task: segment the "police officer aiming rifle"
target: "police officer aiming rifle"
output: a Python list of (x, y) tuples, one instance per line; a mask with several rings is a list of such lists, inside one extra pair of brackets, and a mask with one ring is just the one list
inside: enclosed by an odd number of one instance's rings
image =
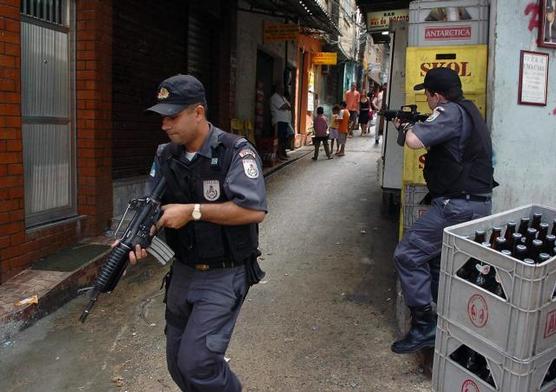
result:
[[(228, 346), (238, 314), (250, 285), (258, 282), (264, 274), (257, 265), (258, 225), (264, 218), (267, 210), (265, 187), (260, 157), (246, 139), (224, 132), (207, 121), (207, 107), (204, 87), (199, 80), (189, 75), (177, 75), (164, 80), (158, 88), (157, 104), (147, 109), (162, 116), (162, 130), (166, 132), (171, 142), (158, 147), (150, 175), (154, 184), (163, 175), (167, 188), (161, 200), (163, 214), (155, 226), (164, 227), (168, 244), (176, 254), (176, 260), (166, 281), (166, 311), (167, 365), (172, 378), (183, 391), (225, 391), (236, 392), (241, 390), (241, 384), (224, 359), (224, 354)], [(138, 246), (129, 255), (131, 265), (148, 254)]]
[(400, 279), (405, 301), (411, 311), (412, 321), (410, 330), (405, 337), (393, 343), (391, 348), (394, 353), (411, 353), (427, 347), (434, 347), (436, 323), (436, 315), (431, 304), (437, 300), (438, 288), (437, 274), (433, 277), (430, 270), (438, 272), (444, 228), (490, 214), (491, 210), (491, 196), (493, 185), (492, 149), (490, 135), (478, 109), (471, 101), (464, 99), (460, 77), (456, 72), (447, 68), (435, 68), (426, 73), (424, 83), (414, 86), (415, 91), (424, 89), (428, 105), (433, 112), (425, 121), (412, 125), (395, 119), (394, 123), (399, 131), (398, 143), (412, 149), (427, 148), (424, 175), (431, 199), (431, 208), (407, 230), (394, 252), (394, 262)]

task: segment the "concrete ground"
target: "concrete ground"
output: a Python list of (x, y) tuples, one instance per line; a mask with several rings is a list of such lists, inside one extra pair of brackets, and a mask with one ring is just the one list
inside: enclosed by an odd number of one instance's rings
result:
[[(382, 193), (376, 182), (376, 161), (379, 157), (379, 148), (372, 137), (356, 137), (348, 140), (346, 156), (329, 160), (312, 161), (309, 155), (268, 177), (269, 214), (261, 226), (262, 267), (268, 272), (265, 280), (251, 290), (242, 310), (227, 357), (248, 391), (320, 392), (326, 391), (430, 391), (431, 386), (414, 356), (401, 356), (391, 353), (389, 347), (395, 337), (394, 276), (391, 255), (396, 242), (397, 224), (382, 201)], [(85, 325), (77, 321), (86, 299), (82, 297), (75, 299), (29, 328), (0, 343), (0, 390), (4, 392), (127, 391), (178, 391), (166, 371), (164, 348), (162, 295), (159, 284), (166, 270), (150, 258), (131, 270), (112, 295), (102, 295)]]

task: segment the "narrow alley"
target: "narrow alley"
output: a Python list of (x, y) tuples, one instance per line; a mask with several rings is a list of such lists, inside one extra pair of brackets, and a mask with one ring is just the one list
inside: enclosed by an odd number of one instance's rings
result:
[[(241, 314), (227, 355), (242, 381), (246, 391), (430, 391), (430, 383), (420, 370), (415, 357), (394, 355), (389, 347), (395, 335), (394, 306), (394, 277), (391, 259), (397, 228), (382, 202), (382, 193), (376, 184), (376, 162), (380, 151), (373, 138), (357, 136), (349, 140), (346, 157), (313, 162), (308, 155), (267, 178), (270, 212), (261, 226), (262, 265), (268, 274), (260, 284), (252, 288)], [(178, 391), (166, 371), (162, 293), (159, 288), (164, 271), (154, 260), (150, 259), (131, 271), (112, 295), (103, 295), (86, 323), (82, 325), (77, 320), (86, 298), (77, 298), (0, 347), (0, 390), (8, 392), (63, 391)]]

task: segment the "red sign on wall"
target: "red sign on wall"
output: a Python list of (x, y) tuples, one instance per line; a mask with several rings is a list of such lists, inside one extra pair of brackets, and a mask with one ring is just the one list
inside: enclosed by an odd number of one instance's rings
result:
[(471, 38), (471, 26), (453, 26), (449, 27), (425, 27), (425, 40), (465, 40)]

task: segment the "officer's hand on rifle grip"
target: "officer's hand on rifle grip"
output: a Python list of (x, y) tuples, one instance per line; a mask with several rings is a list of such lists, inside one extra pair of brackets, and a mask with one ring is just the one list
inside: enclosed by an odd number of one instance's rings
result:
[(184, 226), (192, 220), (193, 204), (169, 204), (162, 206), (163, 213), (156, 225), (159, 229), (163, 227), (166, 227), (174, 229), (178, 229)]

